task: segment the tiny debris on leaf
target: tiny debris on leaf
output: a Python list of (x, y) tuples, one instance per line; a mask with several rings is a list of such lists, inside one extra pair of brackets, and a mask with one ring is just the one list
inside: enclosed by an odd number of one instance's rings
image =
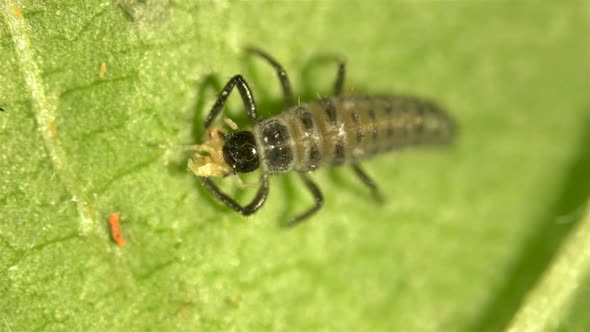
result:
[(92, 217), (92, 215), (94, 211), (94, 205), (90, 203), (86, 205), (86, 212), (88, 216), (88, 217)]
[[(215, 127), (207, 130), (206, 134), (205, 143), (200, 145), (194, 145), (190, 148), (196, 152), (194, 158), (188, 160), (188, 167), (196, 176), (203, 177), (222, 177), (231, 173), (231, 169), (224, 159), (222, 149), (224, 142), (223, 136), (224, 138), (225, 133), (222, 128)], [(203, 153), (209, 154), (204, 156)]]
[(104, 63), (101, 63), (99, 70), (99, 78), (101, 78), (101, 79), (105, 77), (105, 72), (106, 74), (107, 67), (106, 63), (102, 62)]
[(50, 137), (55, 138), (57, 135), (57, 126), (55, 120), (51, 120), (48, 125), (49, 133), (50, 133)]
[(14, 14), (18, 19), (22, 19), (23, 17), (22, 13), (20, 9), (20, 8), (15, 5), (13, 5), (13, 12)]

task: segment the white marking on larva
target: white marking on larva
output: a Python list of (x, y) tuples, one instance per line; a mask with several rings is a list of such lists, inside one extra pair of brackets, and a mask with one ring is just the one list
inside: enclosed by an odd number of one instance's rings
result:
[(337, 132), (338, 137), (343, 137), (345, 136), (345, 132), (344, 123), (341, 123), (338, 128), (338, 134)]
[(228, 94), (228, 92), (226, 91), (222, 91), (222, 96), (227, 96)]

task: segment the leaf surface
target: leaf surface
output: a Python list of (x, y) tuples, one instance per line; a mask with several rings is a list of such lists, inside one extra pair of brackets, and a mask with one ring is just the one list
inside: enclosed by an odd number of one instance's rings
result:
[[(0, 145), (0, 326), (7, 331), (119, 330), (390, 331), (496, 331), (506, 328), (528, 294), (543, 277), (583, 213), (590, 192), (590, 81), (589, 8), (586, 2), (420, 1), (384, 1), (366, 5), (349, 1), (296, 2), (156, 1), (2, 1), (0, 9)], [(348, 168), (319, 171), (313, 175), (327, 199), (324, 207), (310, 222), (286, 232), (278, 224), (313, 203), (295, 176), (272, 177), (269, 201), (259, 212), (247, 219), (217, 204), (186, 169), (187, 155), (174, 145), (194, 143), (193, 125), (200, 125), (216, 94), (200, 82), (212, 74), (222, 82), (241, 72), (252, 85), (262, 116), (280, 113), (282, 102), (276, 75), (266, 63), (245, 57), (239, 49), (254, 44), (272, 53), (290, 73), (296, 93), (303, 100), (329, 94), (336, 66), (313, 63), (318, 54), (337, 53), (347, 57), (347, 89), (353, 93), (411, 93), (436, 99), (458, 119), (462, 131), (456, 145), (447, 150), (409, 150), (374, 158), (364, 164), (388, 196), (388, 204), (378, 206)], [(556, 315), (556, 329), (584, 331), (590, 328), (583, 306), (588, 291), (583, 287), (569, 298), (574, 305)], [(119, 247), (110, 239), (107, 217), (118, 211), (126, 247)], [(241, 127), (247, 127), (238, 96), (232, 96), (228, 111)], [(244, 201), (252, 194), (228, 178), (223, 186)]]

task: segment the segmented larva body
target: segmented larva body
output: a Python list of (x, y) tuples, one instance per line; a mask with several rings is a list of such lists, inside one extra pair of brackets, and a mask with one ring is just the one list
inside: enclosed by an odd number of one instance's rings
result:
[(365, 159), (379, 153), (417, 145), (443, 145), (452, 142), (455, 134), (455, 122), (440, 108), (434, 103), (414, 97), (404, 96), (333, 96), (292, 107), (278, 115), (256, 123), (253, 131), (260, 155), (262, 172), (273, 174), (294, 171), (303, 172), (315, 170), (321, 166), (335, 166)]
[[(353, 172), (378, 201), (384, 202), (384, 197), (377, 184), (362, 168), (360, 161), (376, 154), (417, 145), (446, 145), (454, 140), (456, 123), (448, 114), (435, 104), (425, 99), (408, 96), (356, 95), (343, 95), (346, 72), (345, 61), (337, 56), (328, 56), (339, 64), (333, 87), (333, 95), (303, 104), (296, 104), (287, 73), (271, 55), (256, 47), (248, 47), (245, 51), (263, 59), (274, 68), (283, 92), (286, 108), (281, 114), (262, 120), (258, 117), (256, 104), (251, 89), (242, 75), (234, 75), (220, 92), (203, 125), (209, 134), (205, 143), (194, 147), (196, 152), (204, 151), (210, 155), (198, 155), (187, 164), (193, 173), (202, 178), (203, 185), (214, 197), (232, 209), (244, 215), (250, 215), (259, 209), (266, 201), (269, 191), (269, 176), (294, 171), (314, 198), (314, 204), (285, 223), (286, 228), (300, 223), (316, 213), (322, 207), (324, 200), (322, 193), (308, 173), (323, 166), (336, 166), (348, 163)], [(222, 190), (209, 178), (249, 172), (260, 170), (258, 189), (253, 199), (246, 205), (241, 204)], [(252, 130), (239, 130), (234, 124), (230, 133), (210, 127), (214, 120), (222, 111), (229, 95), (234, 88), (239, 92), (246, 112), (253, 126)]]

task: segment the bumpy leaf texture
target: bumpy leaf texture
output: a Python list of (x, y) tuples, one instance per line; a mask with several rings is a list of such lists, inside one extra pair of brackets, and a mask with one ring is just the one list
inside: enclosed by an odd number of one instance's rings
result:
[[(5, 1), (0, 2), (0, 165), (0, 326), (6, 331), (198, 330), (203, 331), (497, 331), (507, 326), (528, 293), (541, 278), (582, 214), (590, 186), (590, 84), (589, 7), (585, 1), (382, 1), (367, 3), (348, 1), (295, 2), (165, 1)], [(429, 96), (445, 106), (460, 122), (461, 134), (452, 149), (420, 149), (380, 156), (364, 163), (389, 198), (385, 205), (377, 204), (349, 169), (321, 170), (313, 175), (325, 194), (326, 206), (307, 223), (286, 232), (278, 224), (313, 203), (296, 176), (272, 177), (269, 201), (252, 217), (241, 216), (215, 202), (186, 169), (188, 155), (179, 146), (195, 142), (207, 108), (214, 102), (215, 90), (203, 83), (212, 76), (222, 82), (241, 72), (252, 86), (263, 117), (281, 112), (281, 93), (275, 74), (266, 63), (243, 56), (244, 45), (256, 45), (269, 51), (285, 66), (302, 101), (329, 94), (336, 66), (318, 60), (322, 54), (341, 54), (348, 60), (347, 92), (408, 93)], [(590, 326), (583, 305), (587, 288), (571, 294), (572, 308), (554, 317), (555, 326), (585, 332)], [(252, 195), (254, 178), (244, 178), (245, 187), (227, 177), (223, 187), (244, 202)], [(233, 95), (227, 111), (241, 128), (248, 126), (239, 98)], [(111, 239), (108, 216), (119, 211), (124, 248)]]

